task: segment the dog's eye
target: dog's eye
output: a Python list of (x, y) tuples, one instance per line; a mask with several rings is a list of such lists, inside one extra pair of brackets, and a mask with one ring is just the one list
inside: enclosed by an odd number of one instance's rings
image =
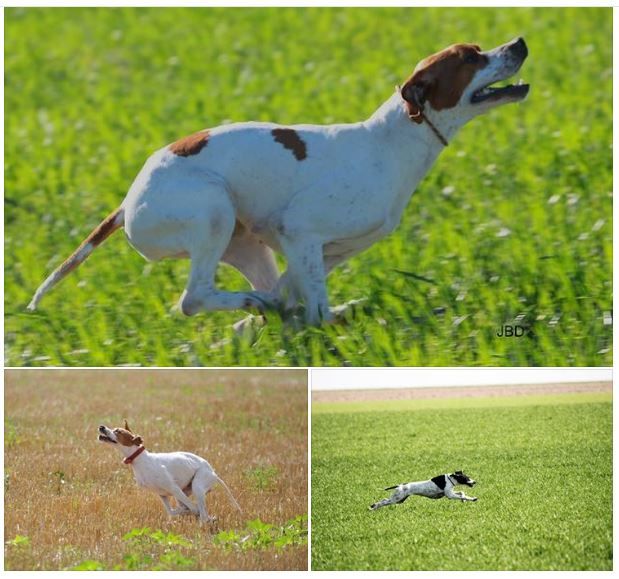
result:
[(477, 62), (478, 60), (478, 54), (475, 52), (471, 52), (466, 54), (464, 58), (464, 62), (468, 64), (473, 64)]

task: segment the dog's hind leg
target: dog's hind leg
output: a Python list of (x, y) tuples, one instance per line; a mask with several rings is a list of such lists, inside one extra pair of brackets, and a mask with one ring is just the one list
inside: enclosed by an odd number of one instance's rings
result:
[(188, 243), (188, 251), (191, 261), (191, 269), (188, 284), (180, 300), (180, 309), (186, 315), (191, 316), (202, 310), (230, 310), (239, 309), (264, 311), (272, 306), (272, 298), (268, 293), (258, 291), (240, 292), (230, 292), (217, 290), (214, 283), (216, 269), (230, 243), (235, 225), (235, 213), (233, 205), (226, 192), (222, 188), (216, 203), (212, 191), (203, 217), (188, 223), (183, 234)]
[(369, 508), (371, 509), (369, 510), (377, 510), (377, 509), (388, 505), (393, 504), (389, 497), (371, 505)]
[(206, 495), (219, 480), (215, 473), (209, 468), (201, 468), (196, 474), (192, 482), (192, 489), (193, 493), (196, 498), (201, 522), (210, 522), (214, 520), (214, 517), (209, 517), (206, 506)]
[(190, 257), (191, 266), (188, 284), (179, 302), (180, 310), (187, 315), (193, 315), (203, 310), (266, 309), (270, 304), (270, 296), (262, 292), (230, 292), (218, 290), (215, 286), (215, 275), (218, 265), (230, 243), (235, 228), (236, 218), (235, 209), (226, 185), (218, 176), (200, 174), (196, 176), (188, 168), (180, 180), (172, 176), (137, 186), (134, 193), (130, 193), (125, 203), (125, 229), (129, 242), (147, 259), (156, 260), (172, 257)]
[(394, 504), (398, 504), (403, 502), (410, 496), (404, 490), (397, 489), (391, 496), (378, 502), (371, 505), (369, 510), (375, 510), (382, 507)]

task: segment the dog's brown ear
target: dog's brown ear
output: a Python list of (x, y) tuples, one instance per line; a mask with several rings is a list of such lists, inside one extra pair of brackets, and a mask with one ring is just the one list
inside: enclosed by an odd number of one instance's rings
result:
[(402, 97), (405, 101), (410, 119), (419, 124), (423, 122), (422, 113), (427, 99), (428, 89), (428, 84), (421, 78), (417, 75), (413, 75), (402, 87), (400, 91)]
[(125, 430), (130, 431), (128, 432), (132, 432), (130, 428), (126, 419), (125, 420)]
[(133, 440), (134, 444), (139, 445), (137, 446), (142, 445), (143, 441), (141, 436), (137, 435), (139, 436), (134, 436)]

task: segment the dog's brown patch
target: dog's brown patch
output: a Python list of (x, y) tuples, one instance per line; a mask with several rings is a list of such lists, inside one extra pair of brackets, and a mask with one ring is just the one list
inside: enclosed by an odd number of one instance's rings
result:
[(122, 428), (114, 429), (114, 433), (117, 439), (118, 443), (124, 446), (139, 446), (142, 442), (142, 437), (134, 435), (129, 431)]
[(169, 150), (176, 155), (186, 157), (198, 154), (208, 143), (209, 135), (209, 130), (203, 130), (183, 138), (169, 145)]
[(117, 223), (117, 219), (120, 212), (119, 208), (105, 218), (89, 236), (87, 242), (91, 243), (93, 247), (96, 247), (102, 243), (109, 235), (122, 226), (122, 223)]
[(458, 102), (478, 70), (484, 68), (488, 62), (487, 57), (480, 53), (480, 47), (472, 44), (457, 44), (449, 47), (440, 52), (430, 56), (420, 62), (402, 87), (401, 93), (407, 104), (409, 114), (417, 122), (422, 122), (421, 116), (416, 117), (419, 112), (419, 104), (423, 105), (425, 101), (429, 102), (434, 110), (440, 110), (454, 107)]
[(307, 156), (307, 148), (305, 143), (294, 129), (286, 128), (272, 129), (272, 134), (275, 141), (280, 143), (287, 149), (291, 150), (295, 158), (299, 161), (304, 160)]
[(104, 219), (88, 236), (72, 254), (57, 268), (57, 273), (60, 279), (61, 279), (80, 265), (90, 254), (93, 250), (115, 231), (124, 226), (124, 219), (119, 219), (123, 209), (118, 208)]

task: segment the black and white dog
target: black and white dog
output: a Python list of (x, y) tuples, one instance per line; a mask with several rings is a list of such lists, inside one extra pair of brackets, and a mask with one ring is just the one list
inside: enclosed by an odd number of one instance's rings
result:
[(426, 481), (412, 482), (393, 486), (385, 488), (384, 490), (396, 489), (390, 497), (373, 504), (369, 508), (373, 510), (389, 505), (403, 503), (410, 495), (418, 495), (433, 499), (445, 498), (464, 501), (477, 501), (477, 497), (468, 497), (461, 491), (453, 491), (454, 487), (458, 485), (466, 485), (472, 488), (477, 483), (461, 471), (456, 471), (455, 473), (440, 475)]

